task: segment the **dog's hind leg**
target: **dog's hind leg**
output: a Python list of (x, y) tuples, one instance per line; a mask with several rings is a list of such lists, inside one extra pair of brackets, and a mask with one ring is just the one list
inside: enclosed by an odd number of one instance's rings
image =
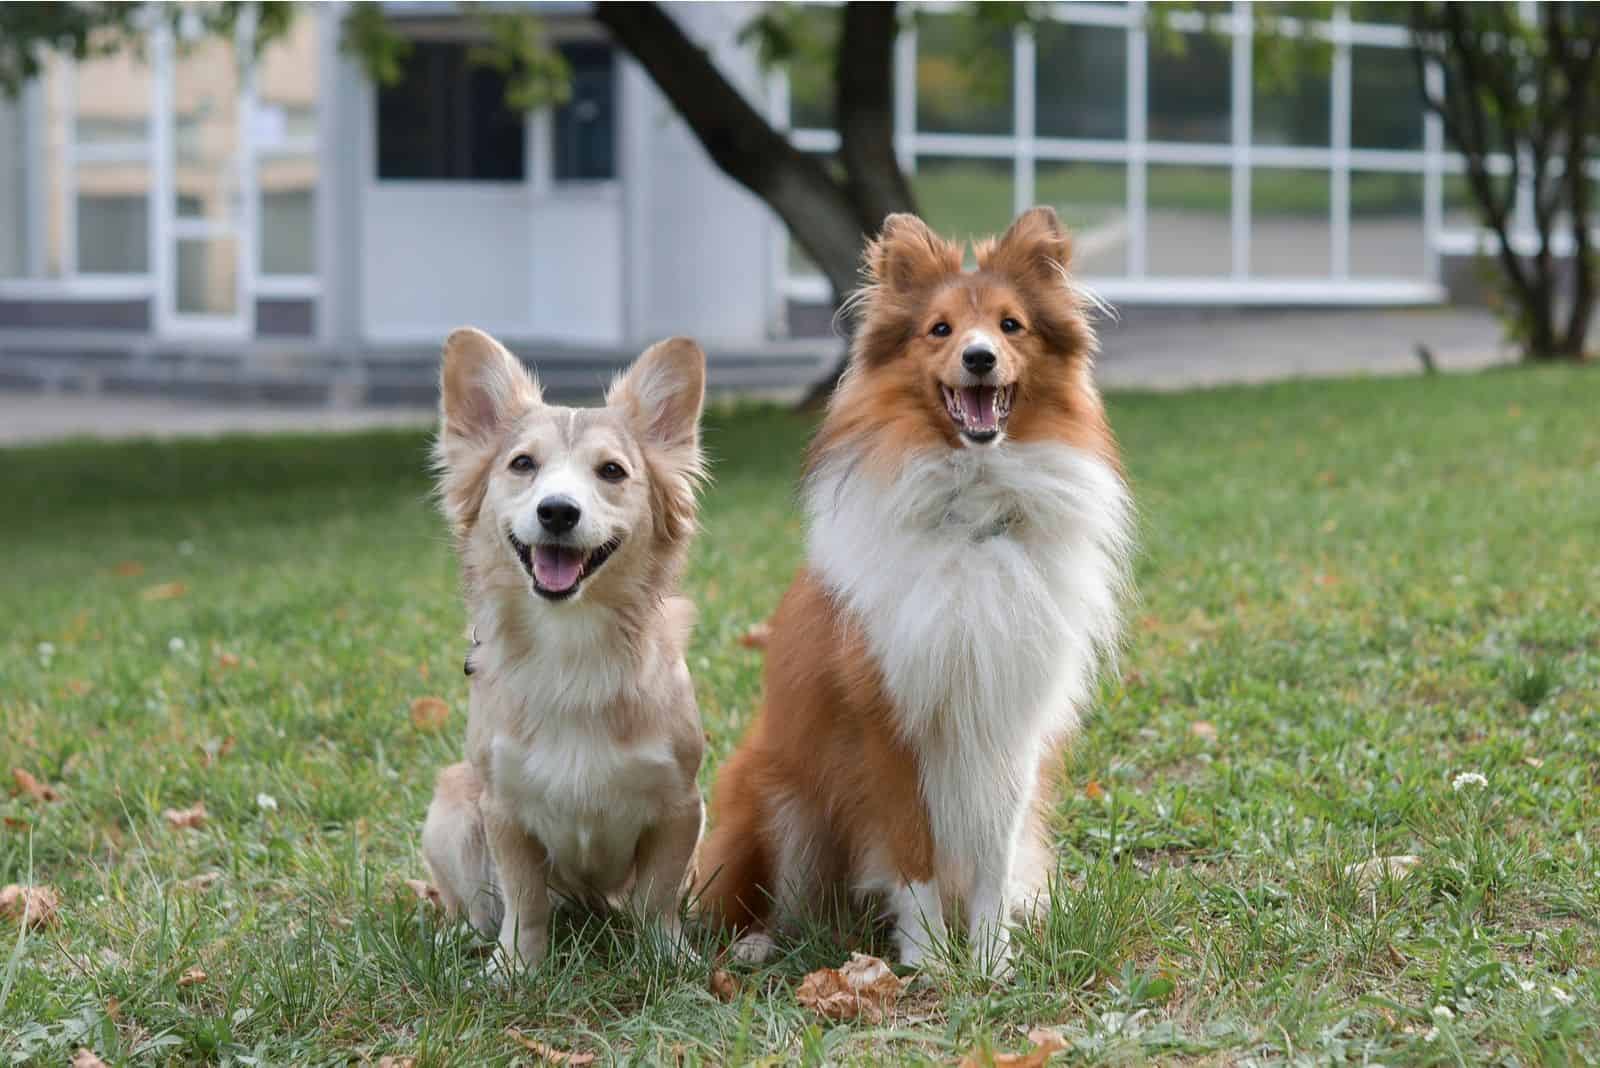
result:
[(422, 851), (449, 916), (455, 917), (464, 913), (473, 927), (487, 938), (495, 938), (502, 920), (503, 904), (488, 845), (480, 805), (482, 784), (471, 764), (464, 762), (445, 767), (439, 774), (422, 833)]

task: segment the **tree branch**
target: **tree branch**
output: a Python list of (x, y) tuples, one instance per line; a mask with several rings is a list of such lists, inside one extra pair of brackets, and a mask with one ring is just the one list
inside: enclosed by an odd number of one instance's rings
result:
[(721, 170), (763, 199), (782, 218), (792, 236), (826, 275), (838, 300), (854, 289), (862, 233), (848, 197), (818, 159), (801, 152), (767, 122), (723, 74), (703, 48), (693, 42), (657, 3), (596, 3), (593, 14), (649, 74)]

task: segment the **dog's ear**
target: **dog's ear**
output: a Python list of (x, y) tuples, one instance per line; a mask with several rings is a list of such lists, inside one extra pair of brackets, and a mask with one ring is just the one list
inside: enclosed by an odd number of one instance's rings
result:
[(976, 250), (976, 258), (981, 269), (1007, 275), (1018, 280), (1056, 285), (1065, 280), (1071, 257), (1071, 239), (1053, 207), (1039, 205), (1019, 216), (1002, 236), (995, 240), (980, 244)]
[(878, 236), (868, 243), (864, 256), (864, 270), (869, 282), (887, 292), (901, 294), (925, 288), (944, 276), (961, 272), (961, 251), (958, 245), (940, 238), (916, 214), (894, 213), (886, 217)]
[(458, 539), (465, 536), (475, 522), (485, 495), (495, 450), (489, 447), (500, 429), (542, 403), (540, 389), (535, 379), (511, 353), (484, 332), (469, 327), (453, 331), (444, 344), (441, 372), (440, 426), (432, 454), (438, 474), (441, 506)]
[(699, 422), (704, 400), (706, 369), (706, 357), (699, 345), (689, 338), (676, 337), (652, 345), (608, 388), (606, 404), (621, 411), (639, 438), (658, 448), (698, 448)]
[(541, 403), (541, 392), (536, 380), (512, 354), (485, 332), (469, 327), (454, 330), (445, 341), (441, 369), (440, 436), (479, 442), (491, 437), (501, 427)]
[(707, 357), (696, 342), (679, 336), (650, 346), (607, 390), (606, 405), (620, 412), (643, 445), (650, 478), (657, 536), (664, 541), (678, 540), (693, 530), (695, 510), (695, 491), (704, 474), (704, 462), (700, 447), (699, 424), (704, 402)]

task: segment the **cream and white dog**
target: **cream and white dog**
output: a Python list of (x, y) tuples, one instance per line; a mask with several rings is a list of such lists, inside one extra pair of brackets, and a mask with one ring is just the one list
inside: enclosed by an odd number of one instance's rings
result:
[(704, 822), (696, 780), (704, 739), (684, 652), (693, 620), (692, 606), (675, 592), (695, 523), (696, 490), (704, 469), (698, 434), (705, 382), (705, 355), (694, 342), (679, 338), (654, 345), (610, 386), (603, 409), (547, 406), (534, 377), (498, 342), (466, 328), (450, 335), (443, 352), (441, 422), (436, 447), (442, 505), (456, 538), (474, 647), (467, 665), (471, 689), (465, 761), (442, 770), (423, 830), (423, 852), (448, 910), (500, 942), (508, 964), (538, 965), (547, 953), (553, 899), (629, 904), (675, 939), (680, 937), (678, 902)]

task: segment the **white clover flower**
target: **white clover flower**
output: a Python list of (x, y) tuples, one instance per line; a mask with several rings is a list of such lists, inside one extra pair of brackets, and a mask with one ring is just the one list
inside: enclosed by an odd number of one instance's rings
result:
[(38, 643), (36, 648), (37, 654), (41, 659), (48, 660), (54, 655), (56, 651), (55, 646), (50, 642), (46, 641)]
[(1526, 993), (1530, 993), (1536, 990), (1537, 984), (1530, 980), (1519, 980), (1518, 985), (1522, 992)]
[(1485, 776), (1477, 772), (1464, 772), (1455, 776), (1452, 782), (1452, 789), (1458, 792), (1467, 786), (1486, 787), (1488, 781)]
[(1454, 1019), (1455, 1014), (1448, 1006), (1441, 1004), (1433, 1006), (1432, 1013), (1436, 1018), (1447, 1020)]
[(279, 807), (276, 798), (269, 794), (263, 792), (256, 795), (256, 802), (259, 808), (264, 811), (273, 812), (277, 811)]
[(185, 648), (185, 640), (181, 637), (175, 636), (169, 639), (168, 646), (169, 652), (175, 654), (183, 652)]
[(1550, 988), (1551, 995), (1559, 1002), (1564, 1005), (1571, 1005), (1574, 999), (1573, 996), (1558, 986), (1552, 985)]
[(1423, 1036), (1424, 1043), (1433, 1043), (1439, 1038), (1439, 1031), (1437, 1027), (1431, 1027)]

